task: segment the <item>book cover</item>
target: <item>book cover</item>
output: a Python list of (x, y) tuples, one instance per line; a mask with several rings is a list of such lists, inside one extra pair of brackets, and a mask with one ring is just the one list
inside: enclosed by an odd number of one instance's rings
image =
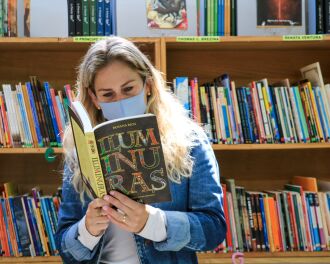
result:
[(147, 24), (149, 28), (177, 29), (185, 30), (188, 26), (186, 0), (167, 1), (161, 0), (156, 1), (150, 0), (146, 0), (147, 12)]
[(257, 0), (251, 1), (241, 0), (237, 0), (237, 35), (293, 35), (306, 34), (305, 25), (306, 24), (305, 17), (305, 0)]
[(123, 193), (136, 201), (144, 203), (153, 203), (157, 202), (170, 201), (171, 197), (162, 147), (156, 117), (151, 114), (134, 116), (126, 119), (119, 119), (105, 122), (100, 124), (93, 128), (89, 119), (88, 113), (80, 102), (72, 102), (72, 107), (69, 108), (69, 114), (77, 151), (82, 177), (87, 186), (94, 197), (101, 197), (112, 190), (116, 190)]
[[(139, 1), (133, 0), (122, 0), (118, 1), (115, 1), (116, 11), (115, 9), (116, 21), (116, 35), (124, 37), (145, 37), (178, 36), (195, 36), (198, 34), (197, 29), (197, 6), (196, 1), (185, 1), (186, 5), (186, 15), (188, 23), (187, 27), (183, 29), (179, 29), (178, 27), (169, 28), (153, 27), (148, 27), (148, 17), (153, 18), (151, 15), (147, 16), (147, 5), (146, 1), (140, 0)], [(164, 3), (171, 6), (176, 6), (176, 2), (180, 3), (183, 2), (178, 0), (174, 1), (157, 0), (156, 3)], [(177, 24), (173, 21), (173, 25)], [(180, 21), (180, 18), (175, 20)], [(154, 12), (155, 14), (159, 12)], [(129, 17), (131, 19), (126, 19)]]

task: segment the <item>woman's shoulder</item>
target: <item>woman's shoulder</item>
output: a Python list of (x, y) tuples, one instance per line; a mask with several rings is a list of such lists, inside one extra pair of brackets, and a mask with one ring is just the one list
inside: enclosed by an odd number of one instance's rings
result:
[(212, 147), (208, 138), (205, 132), (201, 127), (197, 127), (197, 124), (196, 127), (191, 132), (190, 136), (191, 140), (191, 156), (195, 157), (195, 156), (207, 151), (212, 151), (213, 153)]

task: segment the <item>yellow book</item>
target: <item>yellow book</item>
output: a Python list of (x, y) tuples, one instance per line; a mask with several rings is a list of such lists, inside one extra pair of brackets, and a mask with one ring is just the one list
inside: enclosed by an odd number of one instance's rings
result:
[(38, 141), (36, 131), (36, 126), (33, 117), (31, 107), (29, 100), (29, 96), (27, 90), (26, 85), (23, 84), (22, 86), (22, 90), (24, 101), (26, 108), (27, 112), (28, 120), (29, 125), (32, 136), (33, 142), (34, 147), (38, 147)]
[(314, 118), (316, 122), (317, 129), (320, 137), (320, 140), (321, 142), (324, 141), (325, 137), (323, 133), (323, 132), (320, 120), (320, 113), (318, 111), (316, 103), (314, 94), (312, 88), (311, 83), (309, 82), (307, 82), (307, 87), (310, 95), (311, 103), (313, 110)]
[(272, 220), (270, 214), (268, 200), (268, 195), (263, 193), (262, 196), (263, 194), (264, 209), (266, 221), (266, 224), (270, 249), (271, 252), (275, 252), (274, 239), (273, 240), (272, 225)]
[(153, 203), (157, 202), (170, 201), (171, 197), (168, 180), (167, 173), (156, 116), (152, 114), (147, 114), (118, 119), (104, 122), (93, 127), (86, 110), (80, 101), (74, 101), (69, 109), (69, 115), (79, 163), (82, 179), (92, 196), (101, 198), (112, 190), (116, 190), (141, 203)]

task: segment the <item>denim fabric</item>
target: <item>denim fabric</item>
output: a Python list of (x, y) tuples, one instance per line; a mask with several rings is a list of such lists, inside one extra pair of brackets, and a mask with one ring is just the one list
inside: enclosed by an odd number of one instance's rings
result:
[[(213, 249), (224, 240), (226, 232), (226, 226), (222, 201), (222, 192), (219, 175), (219, 168), (212, 149), (206, 137), (202, 137), (192, 150), (191, 154), (194, 158), (194, 162), (193, 175), (189, 178), (183, 178), (180, 184), (170, 182), (170, 187), (173, 201), (169, 202), (150, 204), (153, 206), (162, 209), (165, 213), (167, 221), (167, 238), (165, 241), (155, 242), (145, 239), (137, 235), (134, 236), (137, 246), (137, 251), (141, 264), (150, 264), (155, 263), (159, 264), (176, 263), (180, 264), (197, 263), (196, 251), (205, 251)], [(70, 171), (65, 167), (63, 185), (63, 199), (59, 213), (59, 222), (56, 237), (56, 244), (65, 263), (98, 263), (99, 258), (103, 247), (103, 238), (92, 251), (83, 246), (78, 240), (77, 223), (84, 215), (86, 212), (88, 201), (84, 207), (79, 200), (79, 194), (76, 193), (70, 182)]]

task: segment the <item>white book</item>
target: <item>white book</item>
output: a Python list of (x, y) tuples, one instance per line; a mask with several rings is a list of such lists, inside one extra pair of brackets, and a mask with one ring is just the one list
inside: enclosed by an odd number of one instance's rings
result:
[(67, 0), (30, 0), (30, 37), (68, 37), (68, 7)]
[(7, 84), (2, 84), (3, 89), (5, 102), (7, 109), (7, 114), (9, 126), (10, 133), (12, 137), (13, 141), (13, 146), (16, 148), (21, 141), (21, 138), (18, 123), (17, 125), (17, 120), (15, 116), (15, 112), (13, 102), (13, 97), (11, 89), (11, 85)]
[(117, 31), (117, 35), (123, 37), (151, 37), (174, 36), (194, 36), (198, 34), (197, 29), (197, 8), (195, 0), (186, 0), (187, 14), (188, 25), (186, 30), (174, 29), (166, 29), (150, 28), (148, 27), (147, 10), (147, 4), (146, 0), (117, 0), (116, 3)]
[[(306, 34), (305, 7), (305, 0), (303, 0), (296, 6), (291, 6), (291, 10), (290, 14), (285, 14), (285, 10), (281, 7), (280, 0), (278, 6), (274, 6), (274, 3), (270, 1), (260, 0), (237, 0), (237, 35), (247, 35), (251, 36), (258, 35), (297, 35)], [(297, 4), (295, 0), (288, 4)]]

